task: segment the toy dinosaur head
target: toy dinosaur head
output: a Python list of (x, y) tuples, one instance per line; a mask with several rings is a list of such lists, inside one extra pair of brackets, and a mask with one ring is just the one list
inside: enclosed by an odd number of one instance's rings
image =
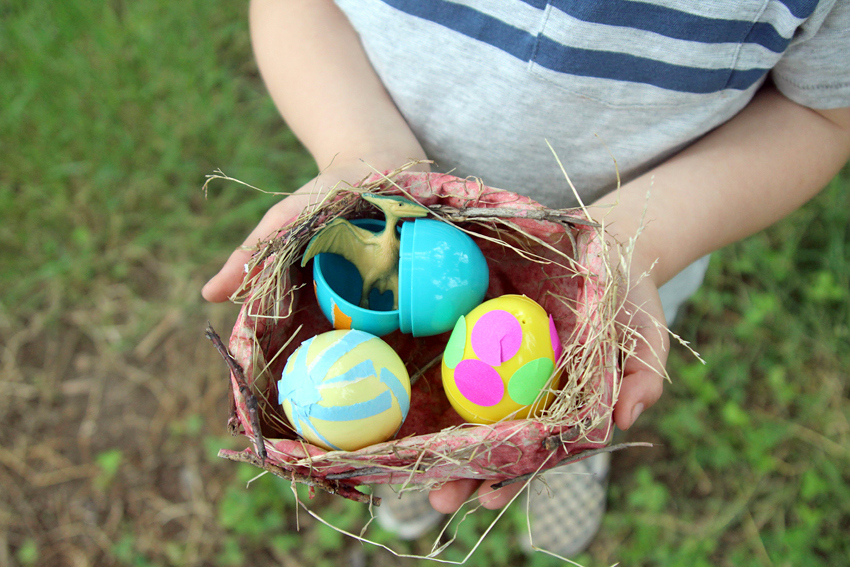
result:
[(377, 195), (373, 193), (363, 193), (362, 198), (378, 207), (388, 216), (393, 216), (397, 218), (415, 218), (427, 216), (429, 210), (423, 206), (401, 197), (395, 196)]

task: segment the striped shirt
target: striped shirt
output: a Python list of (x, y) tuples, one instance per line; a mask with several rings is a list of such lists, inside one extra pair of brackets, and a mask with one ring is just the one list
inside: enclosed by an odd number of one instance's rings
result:
[(428, 154), (442, 170), (481, 177), (485, 183), (527, 194), (550, 206), (573, 206), (575, 202), (557, 162), (547, 146), (548, 141), (586, 202), (600, 196), (615, 186), (617, 170), (625, 181), (639, 175), (737, 114), (769, 76), (786, 97), (814, 109), (850, 106), (850, 0), (656, 0), (651, 2), (604, 0), (336, 0), (359, 34), (372, 64)]

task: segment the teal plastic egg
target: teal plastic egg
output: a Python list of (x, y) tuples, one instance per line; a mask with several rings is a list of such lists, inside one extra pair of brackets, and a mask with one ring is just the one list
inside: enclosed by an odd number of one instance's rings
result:
[[(431, 336), (451, 330), (458, 317), (470, 311), (483, 300), (489, 284), (489, 270), (482, 252), (471, 237), (453, 225), (432, 219), (421, 218), (403, 222), (400, 229), (400, 251), (398, 281), (398, 309), (393, 309), (392, 291), (379, 295), (375, 289), (369, 296), (369, 309), (359, 306), (362, 284), (361, 276), (353, 264), (336, 254), (324, 253), (315, 256), (313, 265), (314, 287), (319, 306), (327, 319), (338, 329), (359, 329), (381, 337), (398, 329), (417, 337)], [(355, 219), (351, 223), (378, 233), (385, 225), (384, 221), (371, 219)]]

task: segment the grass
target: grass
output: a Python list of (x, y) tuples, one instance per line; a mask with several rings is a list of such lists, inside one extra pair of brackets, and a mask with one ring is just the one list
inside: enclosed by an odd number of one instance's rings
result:
[(850, 555), (850, 546), (843, 534), (850, 524), (850, 488), (846, 471), (850, 460), (850, 435), (847, 381), (850, 316), (850, 270), (848, 263), (846, 210), (848, 179), (846, 172), (814, 201), (778, 226), (716, 254), (705, 285), (692, 303), (679, 331), (695, 342), (707, 364), (702, 366), (681, 352), (671, 359), (669, 367), (674, 378), (663, 401), (642, 426), (653, 429), (664, 444), (662, 459), (639, 469), (625, 485), (614, 490), (652, 519), (635, 526), (629, 507), (610, 516), (608, 524), (613, 532), (655, 543), (620, 555), (625, 563), (665, 565), (680, 564), (829, 565), (844, 563)]
[(60, 279), (77, 291), (99, 273), (121, 278), (153, 251), (183, 263), (190, 254), (198, 261), (212, 261), (223, 247), (232, 245), (270, 201), (232, 187), (219, 190), (206, 203), (199, 188), (205, 174), (217, 167), (267, 186), (290, 186), (309, 179), (312, 167), (281, 124), (253, 71), (243, 10), (236, 7), (209, 12), (203, 2), (186, 2), (175, 8), (166, 3), (82, 2), (56, 6), (46, 2), (29, 3), (14, 3), (4, 21), (4, 64), (2, 132), (6, 154), (0, 169), (4, 185), (3, 209), (17, 221), (3, 230), (3, 249), (9, 251), (2, 281), (14, 302), (25, 299), (31, 307), (44, 296), (33, 297), (32, 289)]
[[(0, 147), (0, 355), (0, 565), (269, 565), (410, 564), (378, 549), (354, 543), (296, 512), (290, 486), (265, 476), (245, 486), (256, 472), (215, 458), (216, 448), (243, 442), (224, 437), (227, 388), (224, 368), (201, 334), (208, 319), (224, 333), (236, 314), (235, 307), (204, 305), (197, 291), (274, 200), (224, 182), (214, 184), (207, 200), (199, 188), (214, 169), (275, 191), (299, 186), (314, 174), (314, 166), (278, 118), (252, 64), (244, 5), (200, 2), (10, 2), (0, 8)], [(617, 455), (604, 529), (580, 562), (585, 565), (840, 565), (850, 558), (850, 406), (847, 379), (850, 369), (850, 250), (848, 246), (850, 175), (846, 170), (818, 198), (781, 224), (714, 255), (705, 286), (689, 306), (677, 330), (706, 358), (703, 366), (681, 348), (673, 352), (669, 366), (673, 381), (658, 406), (645, 414), (628, 439), (657, 441), (659, 448)], [(469, 562), (473, 565), (514, 565), (524, 561), (514, 531), (523, 521), (519, 507), (511, 510)], [(367, 518), (363, 508), (320, 495), (311, 502), (329, 522), (357, 531)], [(452, 557), (463, 555), (492, 516), (481, 514), (468, 521)], [(402, 544), (370, 526), (372, 537), (407, 553), (423, 553), (425, 542)], [(528, 565), (556, 564), (538, 553)]]

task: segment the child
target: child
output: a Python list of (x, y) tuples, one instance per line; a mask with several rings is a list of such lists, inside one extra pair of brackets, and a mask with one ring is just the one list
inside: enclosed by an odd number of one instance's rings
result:
[[(441, 171), (478, 176), (488, 185), (526, 194), (552, 208), (578, 204), (547, 144), (548, 140), (593, 216), (604, 221), (611, 238), (626, 242), (645, 224), (631, 261), (631, 275), (650, 274), (631, 287), (632, 325), (645, 334), (641, 352), (626, 365), (613, 420), (625, 430), (661, 396), (667, 339), (651, 325), (651, 318), (672, 320), (677, 304), (701, 283), (706, 254), (775, 223), (819, 192), (850, 156), (850, 0), (745, 0), (702, 3), (680, 1), (482, 0), (254, 0), (251, 5), (251, 34), (259, 67), (277, 108), (322, 169), (318, 177), (273, 207), (202, 292), (209, 301), (223, 301), (238, 287), (253, 246), (304, 208), (313, 192), (418, 158), (430, 158)], [(486, 484), (460, 480), (430, 493), (432, 508), (444, 513), (455, 509), (476, 490), (485, 507), (502, 507), (514, 494), (508, 487), (494, 494)], [(585, 525), (555, 538), (567, 543), (554, 551), (570, 555), (588, 543), (601, 517), (604, 483), (592, 480), (596, 497)], [(605, 463), (591, 466), (603, 478)], [(616, 160), (623, 183), (618, 192)], [(558, 478), (583, 479), (587, 476), (554, 475)]]

